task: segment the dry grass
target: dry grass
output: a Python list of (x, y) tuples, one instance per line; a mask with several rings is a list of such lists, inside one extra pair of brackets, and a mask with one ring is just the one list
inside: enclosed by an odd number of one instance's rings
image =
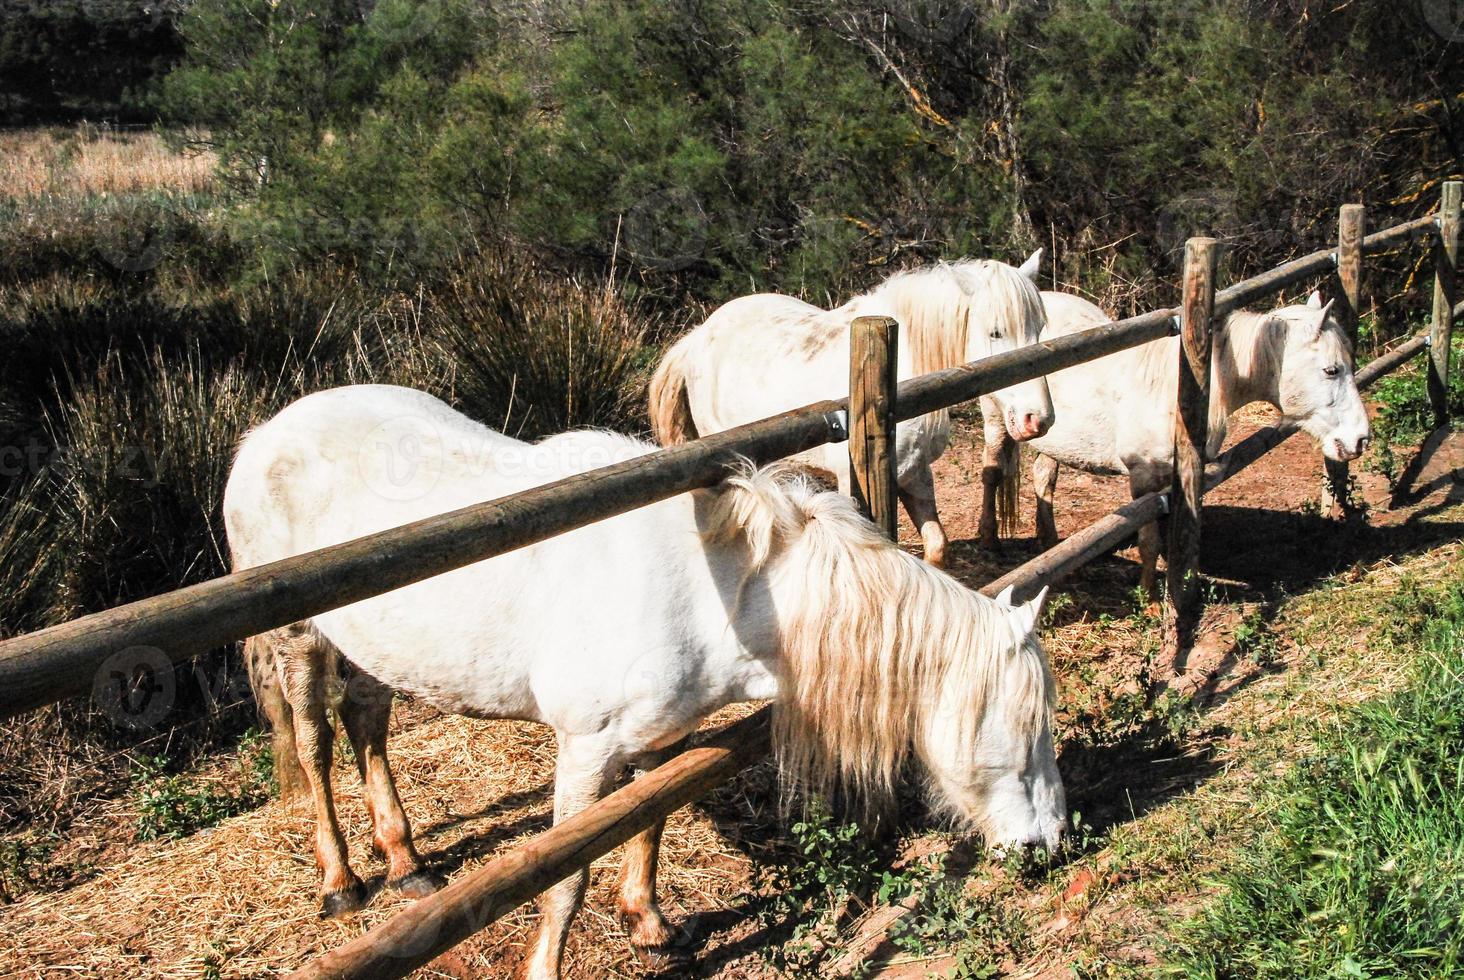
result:
[[(100, 976), (197, 977), (212, 963), (222, 976), (274, 976), (348, 940), (402, 908), (403, 900), (381, 893), (363, 914), (329, 922), (317, 919), (317, 875), (310, 853), (311, 816), (307, 804), (289, 810), (277, 802), (181, 841), (141, 844), (89, 882), (58, 894), (38, 895), (0, 911), (0, 977)], [(392, 735), (391, 752), (403, 796), (424, 853), (454, 879), (548, 826), (555, 744), (548, 728), (511, 722), (484, 722), (440, 716)], [(661, 888), (664, 906), (674, 921), (726, 908), (725, 898), (748, 888), (750, 861), (716, 826), (708, 810), (697, 807), (672, 816), (662, 853)], [(587, 907), (577, 921), (569, 949), (568, 976), (638, 976), (613, 912), (618, 853), (596, 862)], [(533, 934), (535, 914), (526, 906), (444, 957), (421, 976), (507, 975)], [(370, 853), (369, 829), (353, 765), (339, 759), (336, 776), (342, 823), (347, 830), (354, 867), (375, 886), (385, 869)], [(737, 806), (735, 786), (722, 792), (722, 806)], [(717, 716), (722, 723), (741, 712), (735, 709)]]
[(204, 192), (214, 188), (214, 158), (208, 153), (178, 153), (156, 132), (121, 132), (83, 125), (71, 130), (52, 128), (20, 130), (0, 133), (0, 200), (26, 201), (44, 196), (81, 197), (159, 191), (178, 193)]

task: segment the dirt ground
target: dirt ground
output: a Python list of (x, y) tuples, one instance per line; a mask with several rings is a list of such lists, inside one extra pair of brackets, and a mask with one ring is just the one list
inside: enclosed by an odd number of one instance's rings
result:
[[(75, 976), (224, 977), (278, 975), (359, 934), (400, 908), (403, 900), (382, 893), (359, 915), (336, 921), (318, 920), (308, 811), (272, 804), (185, 839), (112, 848), (85, 881), (60, 892), (36, 895), (0, 910), (0, 977)], [(1407, 482), (1415, 490), (1393, 501), (1382, 478), (1355, 468), (1368, 519), (1342, 524), (1318, 516), (1322, 467), (1313, 443), (1299, 435), (1206, 498), (1203, 570), (1214, 584), (1214, 600), (1191, 665), (1200, 708), (1219, 710), (1233, 692), (1283, 664), (1256, 664), (1236, 653), (1235, 623), (1340, 572), (1357, 568), (1360, 575), (1462, 535), (1454, 505), (1464, 499), (1464, 439), (1438, 437), (1427, 444)], [(1071, 804), (1096, 835), (1122, 827), (1214, 780), (1222, 765), (1212, 748), (1157, 750), (1120, 706), (1144, 681), (1155, 646), (1130, 594), (1138, 578), (1132, 549), (1091, 564), (1061, 588), (1067, 595), (1044, 634), (1060, 684), (1061, 765)], [(390, 749), (420, 846), (436, 869), (454, 878), (549, 825), (553, 742), (543, 727), (408, 713), (396, 720)], [(739, 980), (775, 976), (763, 950), (786, 937), (785, 923), (765, 923), (752, 914), (757, 863), (780, 835), (770, 774), (763, 765), (672, 818), (662, 858), (662, 906), (681, 928), (694, 965), (665, 975)], [(994, 556), (975, 545), (979, 492), (979, 428), (968, 423), (935, 474), (954, 574), (976, 587), (1034, 555), (1031, 499), (1023, 499), (1023, 533)], [(614, 919), (614, 855), (595, 864), (589, 900), (571, 935), (567, 976), (643, 977)], [(421, 977), (509, 977), (532, 935), (533, 909), (521, 909), (434, 962)], [(1063, 471), (1058, 486), (1058, 526), (1067, 536), (1126, 500), (1124, 481)], [(336, 780), (356, 869), (378, 886), (384, 870), (372, 855), (353, 766), (341, 759)], [(1060, 933), (1063, 907), (1088, 886), (1078, 872), (1004, 892), (1003, 899), (1049, 915)], [(1022, 976), (1068, 976), (1063, 944), (1038, 943), (1046, 952), (1003, 967)], [(937, 959), (897, 960), (881, 975), (913, 978), (947, 966)], [(1236, 440), (1267, 420), (1252, 412), (1233, 427)], [(879, 930), (856, 930), (879, 953)], [(1124, 954), (1141, 963), (1152, 953), (1136, 948)], [(914, 531), (904, 525), (901, 541), (914, 548)]]

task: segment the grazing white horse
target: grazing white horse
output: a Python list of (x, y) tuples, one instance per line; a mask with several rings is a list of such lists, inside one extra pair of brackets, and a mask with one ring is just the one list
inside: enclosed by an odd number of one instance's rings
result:
[[(1225, 440), (1229, 415), (1250, 402), (1267, 402), (1316, 438), (1328, 459), (1351, 460), (1365, 452), (1370, 436), (1369, 420), (1353, 375), (1353, 357), (1348, 339), (1317, 292), (1303, 305), (1286, 306), (1267, 313), (1235, 311), (1216, 329), (1212, 340), (1211, 383), (1206, 460), (1216, 459)], [(1033, 464), (1037, 534), (1044, 549), (1057, 543), (1053, 498), (1059, 464), (1098, 474), (1127, 475), (1134, 498), (1169, 486), (1173, 477), (1174, 433), (1180, 338), (1172, 336), (1056, 372), (1048, 378), (1058, 418), (1047, 434), (1031, 442), (1038, 454)], [(1113, 318), (1093, 303), (1068, 293), (1042, 292), (1050, 320), (1046, 336), (1061, 336), (1110, 322)], [(1141, 587), (1152, 596), (1159, 544), (1157, 527), (1151, 523), (1140, 531)], [(986, 465), (1007, 464), (1006, 436), (1000, 424), (985, 425)], [(983, 545), (996, 546), (998, 504), (989, 488), (983, 498), (980, 534)]]
[[(899, 321), (898, 376), (901, 380), (1036, 343), (1046, 320), (1033, 283), (1040, 252), (1020, 269), (989, 259), (947, 264), (896, 274), (875, 289), (829, 312), (789, 296), (761, 293), (726, 303), (668, 350), (650, 384), (650, 415), (656, 439), (665, 446), (748, 423), (820, 400), (847, 396), (849, 389), (850, 324), (859, 315), (887, 315)], [(948, 448), (950, 413), (940, 411), (898, 424), (896, 438), (898, 495), (922, 537), (927, 562), (942, 565), (947, 541), (937, 510), (930, 464)], [(1042, 434), (1053, 422), (1053, 407), (1043, 378), (995, 392), (989, 400), (1012, 439), (1027, 440)], [(802, 455), (801, 459), (834, 475), (844, 493), (849, 491), (848, 455), (844, 445), (828, 445)]]
[[(717, 488), (686, 494), (267, 633), (255, 651), (273, 662), (287, 711), (316, 806), (316, 849), (326, 913), (352, 910), (365, 900), (333, 811), (325, 682), (338, 655), (354, 672), (339, 711), (358, 754), (376, 843), (389, 864), (389, 884), (429, 889), (386, 761), (385, 736), (391, 689), (407, 691), (451, 713), (538, 721), (554, 727), (558, 742), (553, 819), (560, 822), (602, 796), (626, 765), (647, 767), (717, 707), (749, 699), (777, 699), (773, 739), (785, 778), (818, 792), (836, 787), (875, 807), (888, 805), (901, 770), (912, 759), (924, 767), (935, 803), (993, 844), (1058, 845), (1066, 809), (1049, 724), (1054, 684), (1036, 629), (1042, 597), (1020, 606), (983, 597), (887, 541), (844, 496), (818, 489), (786, 466), (750, 468)], [(651, 445), (600, 431), (571, 432), (529, 446), (477, 424), (424, 393), (384, 385), (329, 390), (297, 401), (245, 438), (227, 484), (224, 513), (236, 567), (249, 567), (460, 508), (654, 450)], [(659, 825), (628, 844), (620, 900), (632, 943), (642, 952), (664, 946), (671, 935), (654, 899)], [(568, 926), (584, 895), (583, 870), (546, 892), (540, 932), (526, 967), (531, 980), (557, 978)]]

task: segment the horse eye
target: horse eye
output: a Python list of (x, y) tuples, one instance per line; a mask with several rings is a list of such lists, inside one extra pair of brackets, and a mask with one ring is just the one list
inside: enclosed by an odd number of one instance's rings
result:
[(1338, 376), (1340, 372), (1340, 366), (1333, 365), (1324, 368), (1324, 375), (1329, 378), (1334, 378)]

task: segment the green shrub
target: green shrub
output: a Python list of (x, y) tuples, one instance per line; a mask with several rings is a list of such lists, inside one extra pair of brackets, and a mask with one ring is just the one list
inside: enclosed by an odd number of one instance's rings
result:
[[(1383, 378), (1369, 391), (1369, 397), (1377, 402), (1378, 410), (1373, 419), (1372, 449), (1364, 465), (1395, 483), (1401, 472), (1396, 447), (1416, 447), (1434, 427), (1434, 417), (1427, 389), (1427, 351), (1410, 365)], [(1464, 371), (1451, 369), (1449, 381), (1448, 403), (1451, 420), (1459, 420), (1464, 412)], [(1455, 339), (1452, 362), (1456, 367), (1464, 354), (1464, 338)]]

